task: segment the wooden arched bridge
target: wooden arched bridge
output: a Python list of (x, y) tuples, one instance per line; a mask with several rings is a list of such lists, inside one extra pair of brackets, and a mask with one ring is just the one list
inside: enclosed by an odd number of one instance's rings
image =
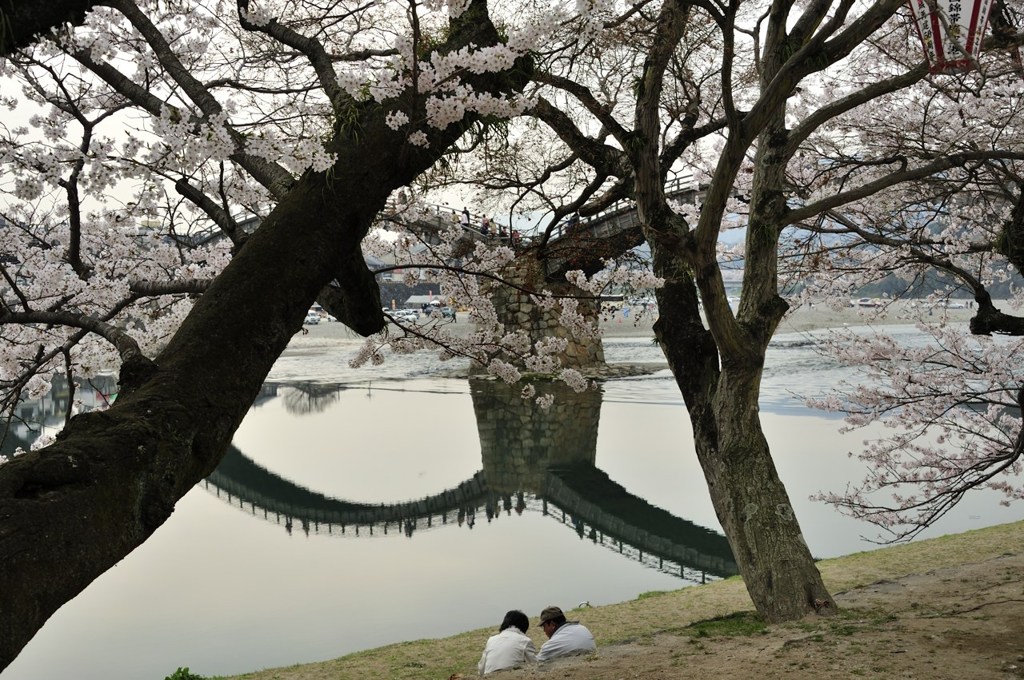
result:
[[(632, 200), (621, 200), (598, 212), (587, 216), (562, 220), (545, 240), (526, 235), (516, 238), (512, 226), (499, 223), (482, 214), (465, 209), (459, 210), (447, 205), (420, 204), (427, 209), (407, 213), (399, 203), (391, 201), (378, 218), (382, 227), (390, 223), (400, 224), (429, 241), (442, 231), (458, 225), (467, 238), (495, 243), (505, 240), (523, 256), (535, 257), (544, 263), (546, 278), (550, 281), (562, 281), (566, 272), (572, 269), (580, 269), (591, 274), (603, 268), (605, 260), (619, 256), (644, 242), (637, 213)], [(696, 187), (691, 178), (680, 178), (665, 184), (666, 197), (678, 202), (693, 202), (703, 196), (705, 189)], [(181, 243), (191, 246), (205, 245), (226, 237), (218, 227), (212, 227), (175, 238)], [(239, 230), (250, 233), (258, 227), (259, 219), (251, 217), (239, 222)], [(485, 220), (489, 220), (489, 227), (483, 228)]]
[[(561, 221), (546, 239), (524, 236), (517, 239), (511, 226), (492, 223), (484, 232), (481, 226), (487, 216), (467, 211), (467, 217), (449, 206), (428, 205), (427, 210), (415, 213), (415, 219), (407, 220), (398, 205), (391, 205), (381, 215), (381, 222), (397, 222), (426, 239), (457, 224), (469, 239), (493, 242), (505, 240), (523, 257), (533, 257), (543, 262), (545, 278), (549, 281), (562, 282), (568, 270), (579, 269), (590, 275), (602, 269), (606, 260), (618, 257), (644, 242), (639, 218), (632, 200), (621, 200), (598, 212), (584, 217), (574, 216)], [(672, 180), (664, 186), (666, 195), (670, 200), (683, 203), (700, 200), (705, 190), (697, 187), (689, 177)]]

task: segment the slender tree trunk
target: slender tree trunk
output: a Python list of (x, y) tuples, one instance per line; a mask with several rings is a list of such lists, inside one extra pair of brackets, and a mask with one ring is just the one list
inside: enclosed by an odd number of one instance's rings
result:
[(761, 368), (724, 369), (715, 396), (714, 410), (718, 421), (717, 440), (696, 440), (696, 449), (706, 475), (716, 511), (728, 537), (748, 591), (757, 609), (766, 620), (775, 622), (798, 619), (811, 612), (830, 611), (833, 604), (804, 539), (787, 492), (777, 473), (768, 443), (763, 433), (757, 407), (759, 389), (752, 383), (759, 382)]
[(656, 273), (666, 278), (666, 286), (658, 292), (660, 318), (653, 328), (687, 406), (694, 434), (695, 448), (707, 482), (716, 513), (731, 546), (748, 592), (758, 612), (767, 620), (774, 622), (798, 619), (811, 612), (831, 611), (834, 607), (803, 537), (785, 488), (777, 474), (759, 419), (758, 398), (764, 353), (761, 347), (760, 358), (746, 361), (729, 360), (720, 368), (718, 349), (711, 333), (701, 323), (696, 285), (676, 257), (652, 245)]

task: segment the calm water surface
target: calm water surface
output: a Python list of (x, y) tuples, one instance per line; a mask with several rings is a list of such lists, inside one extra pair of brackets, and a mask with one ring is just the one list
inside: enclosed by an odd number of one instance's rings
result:
[[(616, 488), (694, 525), (720, 530), (692, 449), (690, 430), (678, 391), (667, 371), (608, 383), (571, 418), (550, 418), (555, 447), (527, 422), (517, 429), (515, 407), (497, 408), (464, 380), (437, 377), (450, 368), (430, 356), (401, 357), (381, 367), (353, 372), (345, 363), (355, 342), (311, 341), (290, 349), (274, 369), (266, 391), (236, 434), (233, 454), (263, 481), (259, 504), (212, 482), (199, 485), (179, 503), (173, 516), (153, 537), (56, 614), (0, 679), (162, 679), (180, 665), (208, 676), (324, 659), (401, 640), (443, 636), (473, 628), (496, 626), (506, 609), (520, 608), (535, 616), (545, 605), (605, 604), (630, 599), (645, 591), (681, 588), (700, 579), (700, 571), (660, 559), (549, 503), (546, 514), (537, 491), (573, 478), (536, 475), (538, 469), (557, 464), (595, 476), (605, 496)], [(837, 434), (840, 421), (805, 410), (796, 394), (814, 394), (848, 373), (822, 361), (800, 336), (781, 336), (772, 349), (761, 405), (765, 429), (813, 554), (823, 558), (871, 548), (874, 530), (807, 498), (814, 491), (840, 488), (863, 473), (858, 463), (844, 455), (872, 433)], [(483, 471), (488, 481), (487, 500), (462, 503), (463, 511), (401, 523), (360, 528), (302, 522), (267, 509), (270, 496), (300, 488), (351, 505), (393, 506), (464, 487)], [(1021, 519), (1021, 507), (1002, 508), (993, 495), (976, 495), (926, 534), (931, 536)], [(608, 361), (663, 362), (649, 339), (606, 340)]]

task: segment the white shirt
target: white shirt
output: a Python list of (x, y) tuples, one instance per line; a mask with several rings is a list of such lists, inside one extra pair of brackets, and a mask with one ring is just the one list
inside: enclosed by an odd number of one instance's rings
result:
[(537, 662), (548, 661), (555, 658), (572, 655), (588, 653), (596, 650), (596, 644), (593, 636), (587, 628), (577, 622), (567, 622), (557, 629), (548, 641), (544, 642), (537, 656)]
[(496, 635), (491, 636), (488, 640), (478, 665), (478, 671), (481, 676), (495, 671), (513, 668), (534, 662), (536, 658), (536, 649), (532, 640), (524, 634), (515, 626), (510, 626)]

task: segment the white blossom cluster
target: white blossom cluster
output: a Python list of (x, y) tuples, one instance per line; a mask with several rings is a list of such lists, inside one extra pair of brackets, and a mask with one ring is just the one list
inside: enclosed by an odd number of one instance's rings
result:
[[(556, 337), (533, 339), (524, 329), (504, 327), (493, 304), (491, 288), (502, 285), (502, 271), (515, 260), (515, 252), (507, 246), (475, 241), (471, 251), (466, 251), (463, 230), (458, 224), (442, 229), (439, 242), (424, 243), (400, 221), (387, 231), (381, 230), (371, 233), (363, 243), (364, 252), (385, 260), (394, 259), (398, 269), (408, 268), (411, 281), (430, 280), (438, 285), (438, 297), (457, 307), (468, 310), (468, 319), (474, 323), (475, 331), (467, 337), (452, 333), (451, 322), (437, 313), (430, 313), (413, 322), (396, 319), (392, 323), (410, 334), (390, 332), (368, 339), (351, 363), (355, 367), (385, 359), (384, 348), (401, 353), (436, 348), (442, 360), (465, 356), (488, 373), (509, 383), (521, 381), (524, 371), (551, 375), (578, 391), (589, 388), (590, 382), (575, 369), (562, 365), (560, 355), (568, 346), (568, 339)], [(598, 337), (600, 332), (594, 320), (581, 312), (577, 298), (553, 296), (549, 291), (537, 291), (529, 298), (546, 309), (558, 310), (560, 324), (573, 336), (580, 339)], [(579, 272), (570, 274), (570, 280), (582, 284), (580, 294), (589, 297), (605, 289), (610, 283), (654, 288), (663, 282), (648, 272), (613, 266), (589, 279)], [(437, 212), (402, 190), (391, 203), (391, 218), (405, 221), (432, 220)], [(534, 390), (526, 387), (523, 398), (536, 398)], [(550, 405), (551, 396), (543, 396), (537, 405)]]
[[(994, 489), (1005, 495), (1006, 502), (1024, 499), (1024, 490), (1010, 480), (1024, 469), (1012, 452), (1022, 423), (1010, 413), (1023, 377), (1020, 342), (967, 335), (962, 329), (949, 326), (921, 325), (934, 335), (934, 344), (912, 347), (884, 334), (835, 333), (829, 340), (830, 353), (851, 365), (861, 366), (867, 379), (840, 385), (838, 393), (811, 401), (815, 407), (846, 412), (850, 429), (881, 421), (892, 433), (884, 438), (866, 441), (858, 457), (866, 463), (867, 474), (860, 483), (843, 493), (823, 492), (817, 496), (898, 536), (915, 533), (933, 512), (944, 512), (948, 500), (973, 487)], [(992, 471), (1005, 465), (1008, 477), (992, 477)]]
[(455, 122), (462, 120), (470, 112), (486, 116), (512, 117), (520, 114), (532, 105), (530, 100), (522, 97), (496, 97), (485, 93), (473, 92), (465, 87), (461, 87), (449, 95), (432, 96), (426, 103), (426, 117), (428, 124), (435, 128), (442, 129)]
[(247, 139), (245, 149), (247, 153), (285, 166), (294, 174), (301, 174), (305, 169), (309, 168), (317, 172), (323, 172), (333, 166), (337, 159), (337, 154), (327, 152), (319, 140), (310, 138), (304, 138), (297, 140), (276, 140), (265, 138)]
[(245, 19), (256, 26), (266, 26), (275, 18), (270, 12), (268, 6), (261, 3), (249, 3), (249, 7), (244, 13)]

